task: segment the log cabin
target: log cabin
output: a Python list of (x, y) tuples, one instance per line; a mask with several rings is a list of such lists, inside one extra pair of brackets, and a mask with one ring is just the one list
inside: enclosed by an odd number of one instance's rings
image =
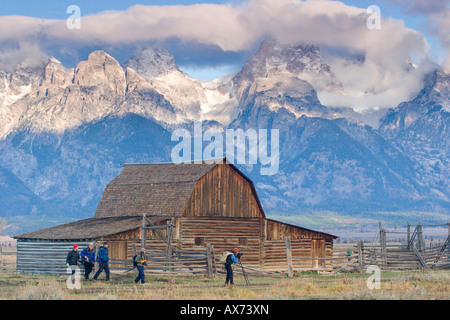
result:
[[(212, 163), (174, 164), (128, 164), (123, 166), (123, 171), (106, 186), (93, 218), (82, 220), (19, 235), (15, 237), (18, 241), (17, 271), (32, 273), (65, 273), (65, 256), (74, 243), (84, 246), (91, 242), (101, 243), (108, 240), (110, 247), (110, 256), (114, 259), (124, 260), (132, 258), (134, 250), (144, 246), (153, 252), (167, 253), (172, 250), (191, 252), (204, 251), (207, 245), (212, 246), (214, 256), (219, 258), (222, 252), (238, 247), (243, 254), (242, 258), (246, 266), (263, 271), (286, 271), (286, 237), (289, 237), (293, 259), (292, 266), (294, 271), (313, 270), (332, 270), (332, 261), (322, 259), (332, 257), (334, 235), (308, 229), (267, 218), (257, 194), (253, 182), (235, 166), (223, 159), (219, 162)], [(170, 241), (170, 251), (166, 241)], [(315, 260), (306, 258), (323, 258)], [(150, 225), (154, 228), (145, 228)]]

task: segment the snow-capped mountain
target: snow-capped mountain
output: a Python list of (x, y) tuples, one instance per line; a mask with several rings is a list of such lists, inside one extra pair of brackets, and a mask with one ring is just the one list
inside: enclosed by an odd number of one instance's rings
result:
[(233, 128), (280, 129), (280, 172), (273, 176), (260, 176), (254, 167), (247, 166), (243, 168), (255, 182), (265, 207), (269, 210), (312, 208), (332, 210), (404, 210), (408, 209), (448, 211), (450, 207), (449, 178), (449, 75), (439, 71), (426, 78), (426, 85), (417, 98), (392, 108), (383, 119), (379, 130), (344, 116), (338, 109), (331, 109), (321, 104), (316, 92), (326, 90), (340, 93), (346, 91), (321, 57), (318, 46), (302, 44), (282, 44), (270, 39), (263, 42), (257, 53), (248, 59), (240, 71), (210, 82), (200, 82), (181, 71), (170, 53), (160, 48), (147, 48), (136, 53), (122, 65), (105, 51), (95, 51), (73, 69), (66, 69), (55, 57), (33, 68), (19, 64), (13, 72), (0, 71), (0, 165), (7, 170), (3, 177), (4, 185), (16, 185), (19, 180), (24, 185), (16, 191), (19, 198), (32, 200), (35, 212), (60, 212), (77, 216), (91, 216), (107, 182), (120, 172), (120, 164), (132, 162), (170, 161), (170, 150), (177, 143), (171, 141), (171, 130), (181, 126), (190, 129), (193, 121), (201, 120), (220, 129)]
[(155, 90), (166, 98), (179, 112), (179, 121), (182, 122), (188, 120), (214, 120), (224, 124), (231, 122), (237, 114), (235, 109), (238, 105), (237, 99), (231, 94), (231, 90), (224, 89), (230, 80), (229, 76), (222, 79), (218, 79), (210, 82), (201, 82), (180, 71), (173, 56), (166, 50), (159, 48), (147, 48), (132, 56), (124, 65), (124, 67), (133, 69), (149, 83)]
[(429, 75), (425, 81), (425, 87), (414, 100), (402, 103), (394, 109), (390, 110), (383, 120), (379, 131), (384, 138), (391, 142), (408, 155), (414, 162), (415, 170), (423, 184), (432, 187), (431, 192), (449, 202), (450, 178), (450, 107), (450, 75), (440, 71)]

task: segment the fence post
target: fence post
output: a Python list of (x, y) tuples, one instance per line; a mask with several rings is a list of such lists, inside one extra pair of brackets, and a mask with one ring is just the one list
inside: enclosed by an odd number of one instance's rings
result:
[(408, 251), (410, 249), (410, 245), (409, 245), (411, 237), (410, 230), (410, 225), (408, 221), (407, 222), (407, 247)]
[(146, 224), (145, 220), (146, 218), (146, 214), (144, 213), (142, 217), (141, 235), (141, 248), (144, 248), (145, 250), (146, 238), (146, 230), (145, 228)]
[(362, 272), (363, 268), (363, 245), (362, 240), (358, 240), (357, 245), (358, 259), (359, 271)]
[(291, 243), (289, 235), (288, 237), (287, 235), (285, 239), (286, 243), (286, 247), (287, 263), (287, 267), (288, 277), (293, 277), (293, 271), (292, 256)]
[(424, 249), (423, 235), (421, 222), (419, 221), (418, 227), (419, 227), (418, 231), (419, 241), (419, 251), (421, 251), (421, 253)]
[(213, 277), (214, 275), (213, 273), (212, 262), (211, 245), (209, 244), (206, 245), (207, 253), (207, 265), (208, 277)]
[(217, 276), (217, 272), (215, 256), (214, 251), (214, 246), (212, 245), (210, 245), (211, 251), (211, 258), (212, 262), (213, 276), (215, 277)]
[[(97, 260), (98, 248), (98, 244), (96, 242), (94, 245), (94, 254), (95, 254), (94, 256), (96, 260)], [(96, 261), (94, 265), (94, 273), (95, 275), (98, 269), (98, 261), (97, 261)]]
[(379, 223), (380, 229), (380, 246), (382, 255), (382, 259), (384, 266), (387, 264), (387, 258), (386, 254), (387, 250), (386, 243), (386, 232), (382, 228), (381, 222)]
[(172, 252), (171, 241), (172, 233), (173, 217), (171, 220), (166, 222), (167, 228), (166, 227), (167, 233), (166, 253), (166, 264), (168, 268), (169, 271), (173, 271), (172, 258)]
[(326, 242), (325, 240), (326, 239), (322, 240), (323, 245), (322, 250), (322, 256), (323, 260), (321, 264), (325, 270), (326, 268)]

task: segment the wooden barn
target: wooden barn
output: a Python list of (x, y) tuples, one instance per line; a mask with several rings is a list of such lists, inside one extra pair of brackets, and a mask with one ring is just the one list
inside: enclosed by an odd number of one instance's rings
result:
[[(289, 237), (293, 259), (292, 264), (294, 270), (332, 270), (332, 260), (310, 258), (328, 258), (332, 257), (333, 241), (337, 236), (267, 219), (252, 181), (233, 165), (224, 160), (219, 163), (207, 164), (125, 164), (122, 172), (107, 185), (93, 218), (74, 222), (16, 236), (18, 243), (17, 271), (32, 273), (65, 273), (65, 256), (74, 243), (84, 246), (91, 242), (101, 243), (106, 240), (110, 243), (110, 255), (117, 267), (128, 267), (134, 252), (144, 245), (155, 260), (173, 261), (185, 254), (183, 265), (196, 261), (202, 251), (207, 256), (219, 257), (223, 251), (239, 247), (243, 254), (242, 258), (245, 265), (255, 269), (267, 271), (287, 271), (286, 237)], [(150, 262), (148, 271), (153, 270)]]

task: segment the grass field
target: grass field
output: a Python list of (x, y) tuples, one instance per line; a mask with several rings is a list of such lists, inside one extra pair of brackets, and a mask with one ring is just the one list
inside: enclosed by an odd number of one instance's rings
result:
[(82, 282), (80, 290), (69, 290), (66, 286), (66, 276), (50, 276), (17, 274), (10, 272), (0, 272), (0, 299), (4, 300), (15, 299), (35, 300), (46, 299), (56, 300), (63, 299), (121, 300), (160, 299), (194, 299), (225, 299), (229, 300), (238, 299), (383, 299), (450, 299), (450, 271), (436, 271), (434, 272), (396, 272), (382, 273), (381, 289), (368, 290), (366, 282), (369, 274), (299, 275), (292, 278), (278, 277), (250, 277), (251, 284), (248, 288), (244, 283), (244, 279), (240, 276), (236, 276), (234, 288), (223, 288), (223, 274), (215, 278), (199, 277), (182, 277), (148, 276), (146, 285), (135, 285), (132, 281), (135, 274), (123, 275), (113, 275), (111, 282), (103, 282), (101, 276), (97, 282)]

